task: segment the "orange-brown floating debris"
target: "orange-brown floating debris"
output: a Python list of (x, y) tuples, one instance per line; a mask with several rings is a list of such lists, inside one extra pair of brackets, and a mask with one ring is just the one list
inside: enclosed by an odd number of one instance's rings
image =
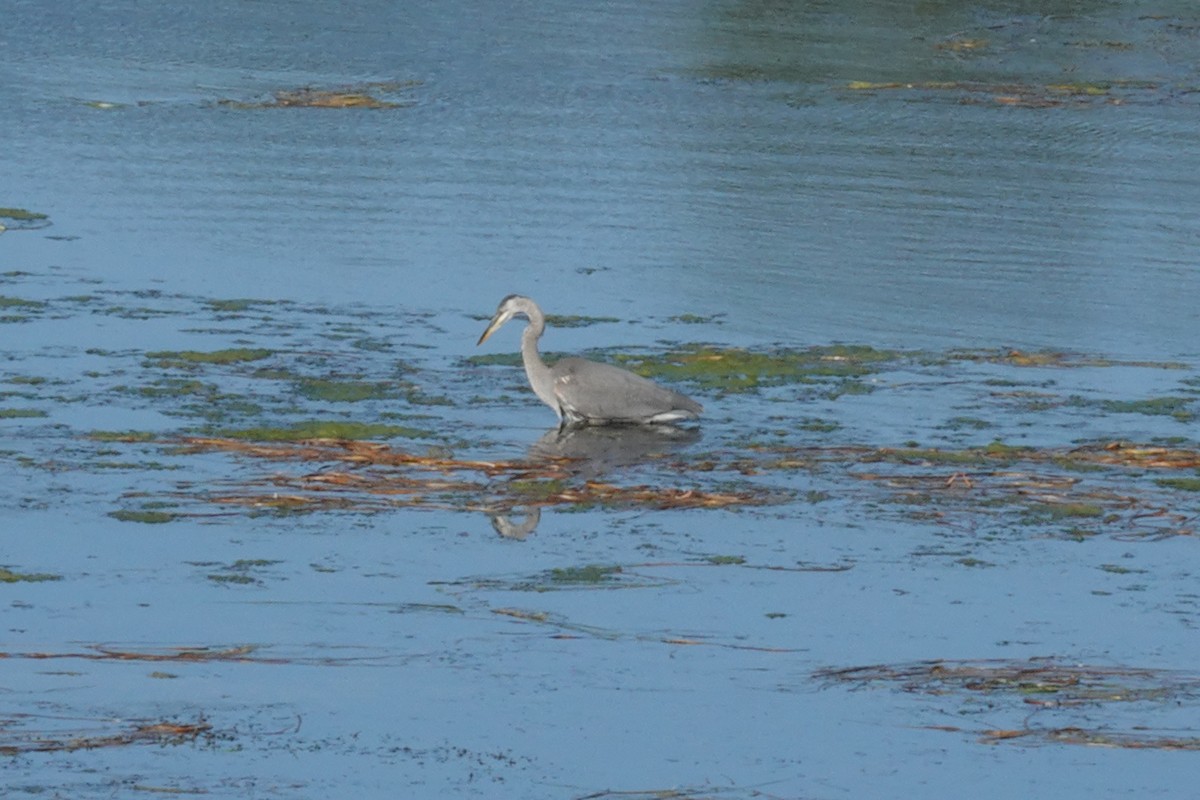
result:
[(252, 102), (224, 99), (217, 101), (217, 105), (238, 109), (300, 108), (346, 109), (353, 108), (378, 109), (390, 109), (411, 106), (411, 101), (400, 102), (381, 99), (375, 94), (391, 94), (416, 87), (419, 82), (386, 81), (366, 83), (331, 88), (300, 87), (292, 89), (283, 89), (273, 92), (270, 100)]
[(1077, 448), (1066, 453), (1070, 458), (1106, 465), (1129, 466), (1159, 469), (1200, 469), (1200, 451), (1193, 449), (1143, 446), (1127, 442), (1116, 441), (1107, 443)]
[(307, 88), (292, 90), (274, 92), (274, 103), (268, 104), (278, 107), (343, 108), (388, 108), (397, 107), (396, 103), (385, 102), (369, 94), (357, 92), (348, 92)]
[(982, 734), (985, 739), (996, 741), (1019, 738), (1031, 735), (1035, 731), (1027, 730), (1015, 730), (1009, 729), (1005, 730), (997, 729), (983, 731)]
[[(490, 461), (457, 459), (441, 454), (421, 455), (366, 441), (314, 439), (291, 443), (262, 443), (216, 437), (189, 437), (180, 441), (186, 452), (220, 451), (271, 461), (300, 461), (351, 465), (356, 469), (323, 470), (301, 475), (278, 474), (256, 480), (232, 490), (201, 495), (180, 495), (218, 505), (281, 511), (307, 511), (328, 510), (378, 511), (399, 507), (414, 507), (505, 512), (517, 507), (582, 506), (597, 505), (659, 509), (723, 508), (779, 502), (779, 498), (761, 490), (709, 491), (698, 488), (653, 487), (648, 485), (620, 486), (599, 481), (573, 482), (570, 458), (554, 457), (536, 461)], [(469, 472), (492, 481), (456, 477)], [(266, 483), (273, 491), (256, 491), (252, 487)]]
[[(1141, 724), (1124, 730), (1061, 724), (1065, 717), (1089, 722), (1106, 706), (1114, 703), (1131, 704), (1140, 709), (1174, 709), (1185, 704), (1194, 704), (1200, 687), (1200, 675), (1169, 670), (1067, 663), (1055, 660), (1031, 659), (1027, 660), (929, 661), (818, 670), (813, 676), (831, 683), (863, 687), (891, 684), (902, 691), (937, 699), (942, 704), (956, 701), (974, 707), (983, 695), (992, 715), (1008, 713), (1024, 721), (1022, 725), (984, 729), (977, 732), (979, 743), (992, 744), (1017, 740), (1030, 744), (1069, 744), (1134, 749), (1179, 750), (1200, 751), (1200, 737), (1189, 735), (1159, 735)], [(957, 726), (925, 726), (929, 729), (960, 733), (968, 732)], [(1055, 725), (1034, 725), (1033, 720), (1059, 722)], [(1030, 704), (1036, 706), (1035, 717), (1028, 712)]]
[(344, 648), (336, 655), (325, 655), (305, 653), (272, 655), (263, 654), (259, 645), (243, 645), (231, 647), (186, 647), (164, 648), (119, 648), (103, 645), (92, 645), (85, 649), (55, 652), (39, 651), (0, 651), (0, 659), (25, 659), (41, 661), (60, 660), (74, 660), (110, 662), (194, 664), (216, 663), (260, 665), (306, 664), (310, 665), (331, 666), (366, 662), (377, 663), (389, 654), (366, 650), (359, 654), (347, 655)]
[[(358, 440), (316, 439), (283, 443), (268, 443), (216, 437), (190, 437), (179, 441), (187, 452), (219, 451), (275, 462), (296, 461), (334, 466), (300, 475), (278, 474), (255, 479), (222, 491), (179, 496), (219, 505), (280, 512), (338, 510), (373, 512), (402, 507), (507, 512), (519, 507), (594, 506), (670, 509), (726, 508), (787, 502), (794, 494), (756, 486), (737, 491), (641, 485), (623, 486), (596, 480), (580, 482), (571, 458), (491, 461), (455, 458), (442, 452), (413, 453), (384, 444)], [(816, 471), (830, 464), (849, 468), (881, 464), (886, 467), (849, 472), (856, 480), (873, 482), (899, 492), (897, 500), (923, 504), (930, 515), (945, 516), (946, 510), (929, 504), (989, 499), (989, 509), (1022, 513), (1026, 522), (1086, 521), (1088, 535), (1100, 524), (1113, 535), (1142, 540), (1194, 534), (1194, 520), (1171, 509), (1168, 499), (1117, 493), (1081, 473), (1098, 467), (1176, 470), (1200, 469), (1200, 449), (1103, 441), (1074, 448), (1016, 447), (993, 441), (990, 445), (961, 449), (847, 446), (825, 447), (753, 446), (749, 452), (699, 463), (660, 463), (658, 467), (693, 473), (725, 470), (753, 476), (798, 466)], [(1039, 465), (1037, 471), (1014, 469), (1019, 464)], [(1038, 359), (1054, 360), (1059, 354), (1038, 354)], [(913, 475), (913, 465), (925, 469)]]
[(866, 686), (878, 683), (894, 683), (907, 692), (940, 695), (961, 691), (996, 693), (1015, 693), (1023, 697), (1052, 696), (1062, 699), (1096, 702), (1131, 701), (1161, 696), (1167, 691), (1190, 692), (1200, 688), (1200, 676), (1144, 668), (1065, 664), (1051, 660), (1030, 659), (1025, 661), (995, 660), (967, 661), (946, 661), (940, 660), (841, 668), (829, 668), (816, 671), (813, 677), (833, 682)]
[(1200, 751), (1200, 738), (1160, 736), (1142, 732), (1118, 732), (1069, 726), (1054, 728), (1034, 728), (1010, 730), (986, 730), (979, 733), (979, 742), (985, 744), (995, 744), (1016, 739), (1023, 739), (1030, 743), (1082, 745), (1123, 749), (1148, 749), (1168, 751)]
[(512, 608), (499, 608), (492, 609), (492, 613), (538, 623), (543, 623), (551, 621), (550, 615), (545, 612), (535, 612)]
[(240, 454), (268, 460), (281, 461), (343, 462), (357, 464), (383, 466), (411, 466), (442, 472), (473, 471), (489, 475), (506, 474), (534, 470), (536, 466), (525, 462), (465, 460), (436, 455), (420, 455), (396, 449), (384, 444), (358, 440), (314, 439), (282, 444), (213, 437), (186, 437), (180, 440), (186, 452), (220, 451)]
[(583, 486), (568, 489), (547, 497), (544, 502), (550, 504), (591, 505), (625, 505), (663, 509), (702, 508), (722, 508), (741, 505), (761, 505), (768, 501), (764, 495), (747, 492), (711, 492), (694, 489), (657, 488), (646, 486), (621, 487), (606, 483), (588, 481)]
[(987, 39), (983, 38), (970, 38), (968, 39), (953, 39), (935, 44), (934, 49), (956, 52), (976, 51), (987, 48), (989, 43)]
[[(781, 458), (789, 464), (796, 463), (809, 466), (833, 462), (847, 465), (882, 462), (907, 464), (916, 463), (944, 464), (957, 469), (957, 474), (970, 474), (962, 472), (962, 465), (986, 465), (1019, 461), (1036, 463), (1041, 462), (1086, 464), (1159, 469), (1200, 469), (1200, 449), (1193, 448), (1144, 445), (1123, 441), (1102, 441), (1072, 448), (1012, 446), (995, 443), (985, 446), (962, 449), (837, 446), (829, 447), (753, 446), (749, 449), (766, 453), (775, 459), (768, 463), (777, 464)], [(731, 468), (740, 469), (745, 465), (735, 460)], [(750, 462), (750, 466), (761, 468), (766, 462), (761, 464)]]
[[(1160, 85), (1149, 82), (1120, 81), (1041, 84), (1015, 83), (992, 83), (977, 81), (942, 81), (886, 82), (850, 81), (844, 88), (854, 91), (900, 91), (919, 92), (927, 96), (950, 95), (965, 104), (978, 104), (990, 102), (1024, 108), (1087, 107), (1094, 104), (1122, 105), (1132, 99), (1145, 98), (1154, 99), (1161, 90)], [(958, 53), (984, 50), (987, 46), (986, 40), (974, 39), (935, 45), (938, 49)]]
[(1129, 749), (1149, 749), (1171, 751), (1200, 751), (1200, 737), (1176, 737), (1158, 736), (1146, 733), (1131, 733), (1081, 729), (1076, 727), (1043, 730), (1040, 734), (1050, 741), (1060, 743)]
[(203, 647), (197, 648), (171, 648), (164, 651), (140, 650), (119, 650), (97, 645), (84, 652), (0, 652), (0, 658), (20, 658), (44, 660), (53, 659), (78, 659), (104, 661), (178, 662), (187, 663), (210, 662), (285, 663), (285, 659), (271, 659), (254, 655), (258, 648), (254, 644), (219, 649)]
[(138, 722), (129, 729), (107, 734), (90, 734), (77, 733), (73, 735), (0, 731), (0, 737), (11, 740), (7, 742), (0, 740), (0, 755), (13, 755), (38, 752), (63, 752), (140, 744), (172, 745), (192, 741), (203, 735), (210, 735), (214, 728), (202, 719), (194, 723), (165, 722)]

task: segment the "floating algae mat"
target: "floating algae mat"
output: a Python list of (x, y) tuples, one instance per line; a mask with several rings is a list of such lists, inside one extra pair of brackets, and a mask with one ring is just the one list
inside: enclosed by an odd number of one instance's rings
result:
[[(701, 424), (703, 443), (639, 460), (651, 472), (632, 479), (620, 469), (582, 475), (580, 461), (543, 454), (525, 459), (488, 459), (487, 435), (472, 425), (477, 399), (492, 386), (522, 387), (486, 401), (489, 407), (532, 404), (516, 354), (470, 354), (429, 366), (393, 357), (392, 343), (440, 336), (423, 315), (382, 317), (367, 310), (173, 295), (154, 290), (119, 292), (95, 285), (58, 299), (21, 291), (38, 276), (10, 276), (13, 311), (51, 318), (175, 319), (191, 340), (185, 348), (79, 352), (79, 367), (39, 374), (11, 362), (0, 423), (47, 427), (87, 402), (158, 417), (170, 426), (153, 430), (119, 427), (66, 432), (83, 442), (54, 454), (15, 450), (4, 456), (29, 468), (78, 460), (75, 468), (161, 472), (160, 489), (149, 493), (140, 485), (112, 510), (118, 520), (161, 523), (187, 519), (207, 506), (257, 513), (382, 511), (404, 507), (509, 513), (518, 509), (720, 509), (785, 507), (796, 498), (854, 505), (875, 519), (921, 519), (952, 528), (968, 520), (1079, 540), (1103, 534), (1130, 539), (1192, 535), (1199, 457), (1185, 427), (1200, 400), (1195, 372), (1175, 362), (1125, 362), (1063, 351), (966, 350), (932, 353), (840, 344), (800, 348), (738, 348), (686, 343), (655, 353), (592, 353), (694, 394), (711, 409)], [(872, 442), (859, 432), (857, 419), (889, 410), (914, 385), (958, 393), (939, 423), (919, 433), (927, 442)], [(218, 451), (265, 468), (205, 485), (172, 486), (170, 476), (188, 455)], [(1129, 371), (1153, 378), (1142, 397), (1109, 397), (1072, 377), (1097, 371)], [(1102, 435), (1073, 445), (1045, 445), (1029, 432), (1030, 425), (1073, 431), (1083, 422), (1095, 433), (1140, 428), (1141, 440)], [(720, 421), (723, 404), (750, 422)], [(293, 471), (281, 470), (270, 462), (309, 462)], [(573, 324), (607, 324), (608, 318), (579, 317)]]
[[(708, 412), (697, 427), (663, 435), (621, 429), (560, 436), (512, 353), (475, 355), (472, 334), (447, 347), (446, 319), (421, 313), (118, 291), (92, 284), (48, 292), (42, 278), (8, 276), (2, 315), (24, 336), (72, 322), (118, 332), (109, 344), (14, 347), (0, 380), (0, 421), (8, 429), (0, 459), (15, 478), (0, 487), (18, 527), (0, 582), (15, 621), (1, 660), (23, 682), (0, 729), (0, 749), (18, 764), (51, 756), (87, 781), (120, 758), (151, 752), (190, 776), (196, 758), (223, 765), (244, 755), (294, 764), (297, 751), (356, 764), (377, 757), (390, 776), (402, 758), (512, 778), (511, 761), (539, 770), (546, 742), (478, 746), (451, 723), (421, 739), (445, 709), (417, 709), (429, 680), (501, 708), (565, 685), (546, 699), (557, 719), (567, 698), (595, 697), (666, 731), (693, 710), (672, 690), (680, 671), (734, 715), (801, 717), (838, 706), (913, 750), (1090, 746), (1124, 751), (1197, 749), (1193, 676), (1134, 665), (1149, 646), (1169, 664), (1199, 621), (1191, 565), (1200, 508), (1200, 447), (1186, 418), (1200, 397), (1196, 368), (1049, 351), (920, 352), (847, 345), (736, 348), (702, 342), (664, 345), (658, 352), (593, 351), (697, 396)], [(416, 683), (404, 699), (421, 731), (364, 730), (346, 672)], [(225, 791), (218, 779), (145, 786), (145, 792)], [(717, 320), (686, 320), (673, 332), (719, 338)], [(1032, 647), (1063, 657), (988, 659)], [(884, 663), (890, 645), (921, 661)], [(91, 688), (129, 685), (127, 698)], [(952, 650), (977, 660), (934, 660)], [(321, 714), (325, 696), (343, 717)]]
[(675, 349), (660, 356), (618, 356), (617, 360), (625, 366), (643, 375), (671, 381), (692, 383), (704, 389), (726, 392), (743, 392), (765, 387), (833, 380), (857, 379), (878, 372), (886, 365), (898, 362), (905, 355), (898, 352), (877, 350), (867, 346), (838, 345), (803, 349), (782, 349), (763, 351), (700, 345)]

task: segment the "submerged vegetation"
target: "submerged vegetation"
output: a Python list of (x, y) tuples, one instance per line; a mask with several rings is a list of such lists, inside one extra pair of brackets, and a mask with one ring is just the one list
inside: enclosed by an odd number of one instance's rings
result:
[(737, 348), (726, 348), (707, 345), (693, 345), (671, 351), (660, 356), (617, 356), (618, 362), (642, 375), (674, 382), (687, 382), (704, 389), (730, 393), (742, 392), (788, 384), (861, 378), (879, 371), (884, 365), (901, 357), (899, 352), (877, 350), (867, 346), (836, 345), (810, 348), (804, 350), (780, 349), (760, 352)]
[[(860, 574), (865, 558), (852, 542), (869, 537), (875, 551), (1000, 584), (1012, 563), (1004, 543), (1027, 549), (1046, 539), (1081, 556), (1090, 598), (1146, 596), (1162, 575), (1151, 565), (1088, 543), (1118, 540), (1133, 553), (1168, 538), (1185, 550), (1197, 534), (1200, 446), (1186, 426), (1200, 401), (1195, 370), (1168, 362), (1131, 364), (1057, 351), (978, 350), (931, 353), (851, 345), (738, 348), (699, 342), (672, 344), (660, 352), (592, 351), (591, 357), (620, 364), (695, 394), (710, 410), (697, 429), (651, 439), (640, 451), (615, 446), (636, 436), (597, 437), (597, 450), (570, 450), (571, 438), (503, 429), (504, 409), (529, 401), (518, 354), (507, 353), (421, 358), (402, 325), (369, 327), (361, 312), (90, 289), (59, 300), (20, 301), (18, 287), (0, 310), (27, 316), (104, 315), (104, 320), (179, 319), (195, 349), (80, 350), (77, 363), (12, 361), (1, 381), (7, 401), (0, 418), (14, 433), (0, 455), (22, 479), (44, 477), (56, 488), (80, 476), (106, 518), (102, 530), (133, 541), (187, 540), (189, 553), (178, 561), (189, 590), (243, 603), (277, 604), (276, 588), (303, 580), (412, 580), (407, 541), (365, 570), (334, 547), (300, 558), (264, 537), (208, 535), (258, 524), (339, 534), (381, 517), (383, 529), (440, 537), (435, 547), (475, 547), (478, 530), (503, 536), (491, 546), (527, 548), (539, 558), (505, 573), (420, 575), (417, 584), (452, 601), (365, 603), (388, 614), (435, 613), (460, 625), (491, 625), (571, 648), (575, 640), (671, 648), (718, 648), (768, 658), (805, 652), (792, 629), (805, 616), (784, 591), (742, 616), (747, 631), (689, 623), (684, 630), (572, 617), (563, 611), (582, 593), (705, 591), (750, 576), (754, 582)], [(1120, 708), (1192, 703), (1197, 684), (1187, 675), (1054, 660), (932, 662), (832, 668), (801, 679), (829, 686), (883, 689), (918, 697), (957, 723), (926, 726), (976, 742), (1198, 750), (1196, 731), (1099, 724), (1092, 719)], [(6, 661), (129, 664), (151, 680), (188, 677), (189, 664), (344, 664), (354, 659), (219, 642), (207, 647), (74, 646), (0, 653)], [(0, 752), (14, 755), (104, 747), (206, 742), (234, 735), (232, 725), (135, 718), (60, 731), (12, 720), (0, 726)], [(78, 566), (45, 573), (8, 566), (0, 574), (15, 604), (77, 582)], [(1143, 397), (1115, 397), (1089, 370), (1157, 370)], [(79, 502), (55, 490), (31, 501), (23, 480), (8, 484), (14, 504)], [(801, 535), (838, 555), (798, 560), (786, 537)], [(1196, 618), (1190, 594), (1154, 598), (1191, 626)], [(688, 330), (711, 336), (717, 320), (679, 319)], [(980, 708), (988, 709), (987, 725), (961, 721)], [(560, 324), (609, 322), (585, 317)]]
[[(225, 319), (245, 327), (231, 347), (180, 350), (148, 349), (141, 355), (88, 350), (96, 370), (77, 381), (17, 372), (4, 381), (21, 404), (0, 411), (10, 426), (48, 425), (56, 410), (98, 395), (102, 403), (151, 411), (177, 423), (175, 428), (96, 430), (82, 434), (94, 447), (80, 463), (94, 470), (179, 470), (190, 453), (221, 452), (262, 466), (218, 487), (202, 485), (130, 495), (131, 505), (112, 511), (114, 519), (152, 524), (223, 513), (381, 512), (403, 507), (455, 509), (506, 515), (518, 510), (727, 509), (855, 502), (877, 517), (900, 516), (953, 528), (982, 521), (1079, 540), (1105, 534), (1124, 539), (1192, 535), (1197, 446), (1184, 436), (1141, 444), (1113, 438), (1067, 446), (1040, 446), (1012, 423), (1013, 414), (1064, 418), (1083, 413), (1089, 421), (1138, 417), (1170, 426), (1190, 420), (1200, 396), (1195, 375), (1183, 370), (1175, 389), (1137, 401), (1055, 390), (1045, 375), (1080, 368), (1181, 370), (1179, 363), (1121, 362), (1063, 351), (961, 350), (935, 354), (843, 344), (797, 348), (735, 348), (702, 343), (680, 344), (658, 353), (592, 352), (591, 357), (614, 362), (714, 401), (763, 403), (764, 426), (744, 437), (706, 440), (706, 450), (651, 447), (632, 480), (621, 471), (593, 474), (579, 458), (488, 459), (486, 442), (461, 438), (481, 381), (521, 385), (521, 394), (501, 394), (488, 405), (527, 400), (516, 353), (471, 354), (449, 378), (391, 358), (391, 347), (359, 347), (361, 340), (389, 342), (388, 330), (368, 332), (355, 313), (331, 322), (331, 311), (320, 307), (320, 347), (298, 346), (292, 334), (304, 309), (289, 307), (290, 323), (269, 300), (178, 298), (151, 291), (122, 295), (94, 290), (56, 302), (11, 300), (6, 305), (58, 314), (108, 313), (111, 307), (144, 304), (146, 316), (197, 314), (210, 324)], [(856, 425), (829, 404), (862, 403), (903, 388), (913, 375), (960, 382), (963, 369), (979, 379), (974, 397), (930, 427), (931, 442), (856, 444)], [(608, 318), (557, 319), (560, 325), (604, 323)], [(804, 484), (807, 475), (828, 481), (818, 489)], [(418, 450), (404, 442), (429, 442)]]

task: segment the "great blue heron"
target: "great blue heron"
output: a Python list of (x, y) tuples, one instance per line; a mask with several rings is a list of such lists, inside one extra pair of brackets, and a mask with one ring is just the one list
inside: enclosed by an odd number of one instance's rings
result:
[(477, 343), (481, 344), (507, 321), (518, 315), (526, 316), (529, 322), (522, 335), (521, 353), (530, 385), (539, 398), (556, 412), (562, 425), (626, 423), (668, 423), (697, 417), (703, 410), (701, 405), (680, 393), (661, 387), (647, 379), (620, 368), (575, 357), (562, 358), (550, 367), (539, 356), (537, 344), (545, 328), (545, 317), (538, 305), (531, 298), (511, 294), (502, 300), (495, 315)]

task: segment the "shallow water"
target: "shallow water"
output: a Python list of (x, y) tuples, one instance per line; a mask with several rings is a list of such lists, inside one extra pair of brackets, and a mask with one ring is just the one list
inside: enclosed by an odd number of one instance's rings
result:
[[(0, 386), (0, 561), (16, 582), (3, 583), (3, 781), (12, 796), (107, 797), (181, 791), (218, 796), (520, 796), (843, 797), (885, 794), (1088, 797), (1183, 793), (1195, 771), (1195, 417), (1200, 412), (1196, 107), (1199, 19), (1189, 4), (1123, 4), (1081, 14), (1074, 3), (897, 7), (893, 3), (768, 5), (470, 6), (363, 4), (337, 19), (315, 4), (15, 4), (0, 27), (0, 133), (6, 144), (0, 204), (48, 214), (48, 223), (0, 218), (0, 315), (6, 348)], [(694, 371), (675, 380), (708, 409), (698, 435), (631, 454), (608, 441), (539, 443), (554, 417), (531, 396), (517, 367), (467, 358), (516, 351), (515, 330), (472, 347), (499, 299), (513, 290), (531, 294), (551, 313), (613, 318), (547, 332), (546, 350), (650, 360), (704, 343), (792, 363), (814, 345), (831, 371), (789, 369), (751, 392)], [(315, 420), (393, 426), (368, 437), (443, 466), (402, 468), (186, 446), (186, 437), (275, 432)], [(923, 682), (913, 665), (932, 660), (1148, 670), (1152, 693), (1107, 674), (1103, 695), (1074, 696), (1032, 671), (1016, 691)], [(244, 108), (281, 90), (388, 82), (389, 109)], [(467, 470), (448, 460), (544, 460), (547, 446), (592, 454), (554, 482)], [(613, 500), (563, 501), (591, 478), (627, 491)], [(132, 741), (137, 724), (197, 725), (192, 734)], [(861, 684), (817, 674), (867, 665), (893, 669)], [(684, 507), (673, 492), (738, 501), (726, 508)], [(497, 535), (497, 515), (537, 523), (518, 537)], [(223, 363), (179, 356), (253, 349)], [(870, 346), (851, 358), (829, 346), (840, 341)], [(419, 494), (382, 493), (416, 479)]]

